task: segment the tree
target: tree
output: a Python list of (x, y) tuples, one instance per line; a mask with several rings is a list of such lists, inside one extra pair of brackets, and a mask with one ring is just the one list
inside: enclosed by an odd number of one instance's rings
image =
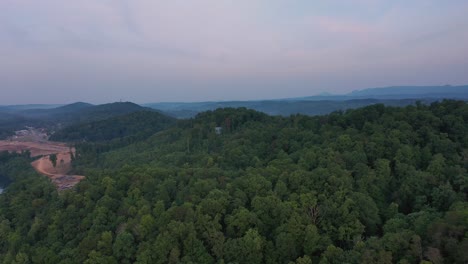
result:
[(50, 154), (49, 156), (49, 160), (50, 160), (54, 168), (55, 166), (56, 168), (57, 162), (57, 154)]
[(126, 231), (122, 233), (117, 235), (117, 236), (113, 245), (113, 256), (117, 259), (119, 263), (133, 263), (135, 256), (136, 249), (135, 248), (134, 238), (131, 234)]
[(249, 229), (243, 237), (238, 239), (229, 240), (225, 246), (226, 252), (226, 260), (230, 262), (245, 263), (261, 263), (263, 258), (263, 253), (262, 253), (264, 246), (263, 238), (260, 235), (257, 230), (253, 229)]

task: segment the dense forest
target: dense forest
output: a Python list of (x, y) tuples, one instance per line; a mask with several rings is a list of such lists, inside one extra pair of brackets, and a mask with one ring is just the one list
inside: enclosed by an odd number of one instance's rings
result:
[[(28, 154), (0, 154), (0, 174), (9, 176), (13, 182), (0, 197), (0, 263), (321, 263), (468, 263), (468, 104), (460, 101), (443, 101), (428, 105), (418, 104), (402, 108), (377, 105), (320, 116), (293, 115), (288, 117), (275, 117), (243, 108), (228, 108), (200, 113), (193, 119), (176, 121), (165, 130), (123, 144), (118, 140), (76, 143), (75, 173), (87, 176), (75, 189), (58, 193), (45, 177), (39, 177), (28, 165), (30, 161)], [(215, 132), (215, 127), (222, 127), (221, 135)], [(107, 122), (106, 126), (111, 126), (116, 122)], [(104, 131), (111, 130), (95, 125)]]
[(105, 120), (82, 123), (68, 126), (52, 135), (50, 139), (56, 141), (70, 141), (74, 142), (87, 141), (97, 142), (102, 141), (108, 141), (117, 139), (121, 141), (123, 140), (127, 140), (131, 142), (149, 137), (156, 132), (167, 128), (171, 125), (175, 123), (175, 119), (154, 111), (140, 111), (110, 118)]
[[(157, 113), (156, 110), (148, 108), (129, 102), (120, 102), (98, 105), (93, 105), (79, 102), (59, 107), (40, 109), (22, 109), (20, 106), (16, 107), (0, 107), (0, 139), (4, 139), (15, 134), (15, 131), (24, 129), (28, 126), (39, 128), (45, 128), (50, 131), (54, 131), (63, 132), (62, 137), (69, 140), (73, 139), (77, 141), (80, 134), (72, 133), (64, 135), (63, 133), (74, 132), (72, 129), (79, 129), (89, 123), (97, 124), (97, 121), (110, 122), (112, 118), (124, 116), (137, 112), (152, 112)], [(98, 124), (97, 127), (112, 129), (104, 124)], [(162, 125), (170, 117), (163, 116), (161, 122)], [(64, 131), (61, 131), (67, 127), (72, 126), (72, 128)], [(82, 132), (87, 136), (91, 133)], [(98, 134), (107, 133), (97, 131)], [(92, 131), (96, 132), (96, 128)], [(136, 129), (132, 127), (129, 129)]]

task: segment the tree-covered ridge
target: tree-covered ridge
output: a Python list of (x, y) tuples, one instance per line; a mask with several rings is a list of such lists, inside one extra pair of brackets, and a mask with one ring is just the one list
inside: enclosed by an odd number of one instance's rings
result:
[[(85, 103), (75, 103), (54, 108), (36, 109), (23, 109), (20, 107), (16, 108), (0, 107), (0, 140), (9, 136), (14, 135), (14, 131), (23, 129), (27, 126), (47, 128), (50, 131), (58, 131), (71, 125), (79, 129), (81, 125), (92, 122), (103, 121), (116, 117), (127, 115), (132, 113), (145, 111), (148, 112), (156, 112), (156, 110), (148, 108), (129, 102), (117, 102), (113, 103), (98, 105), (93, 105)], [(65, 134), (61, 137), (68, 137)], [(71, 128), (66, 131), (70, 132)]]
[[(77, 146), (76, 171), (87, 175), (87, 179), (78, 185), (76, 190), (57, 195), (38, 181), (13, 183), (4, 195), (0, 195), (0, 263), (32, 262), (37, 263), (429, 263), (466, 263), (468, 259), (468, 205), (466, 197), (468, 184), (468, 105), (464, 102), (444, 101), (440, 103), (394, 108), (379, 105), (317, 117), (296, 115), (287, 118), (270, 116), (246, 109), (223, 109), (203, 113), (191, 120), (179, 122), (174, 126), (149, 138), (124, 147), (117, 142), (99, 143), (84, 143)], [(224, 128), (221, 136), (214, 133), (217, 126)]]
[(111, 118), (101, 121), (97, 121), (86, 123), (80, 123), (69, 126), (55, 133), (50, 140), (61, 141), (107, 141), (115, 139), (123, 139), (131, 137), (134, 140), (140, 140), (148, 137), (157, 132), (165, 129), (175, 123), (175, 119), (153, 111), (140, 111)]
[[(197, 113), (222, 108), (238, 108), (243, 107), (265, 113), (271, 115), (275, 115), (288, 116), (293, 114), (314, 115), (324, 115), (336, 111), (354, 109), (375, 104), (383, 104), (387, 106), (394, 106), (403, 107), (409, 105), (414, 105), (419, 100), (409, 98), (403, 99), (388, 99), (356, 98), (352, 99), (345, 96), (319, 96), (317, 97), (295, 98), (291, 99), (275, 100), (247, 101), (204, 102), (196, 103), (163, 103), (147, 104), (146, 106), (163, 111), (178, 118), (188, 118), (196, 116)], [(430, 98), (418, 99), (426, 103), (431, 103), (441, 99)], [(417, 96), (411, 98), (419, 98)]]
[(77, 122), (88, 122), (100, 120), (105, 120), (105, 119), (117, 116), (145, 110), (149, 110), (149, 109), (130, 102), (114, 102), (116, 103), (111, 103), (99, 105), (93, 105), (85, 103), (75, 103), (55, 108), (45, 109), (30, 109), (14, 112), (17, 114), (24, 117), (55, 122), (62, 122), (68, 125)]

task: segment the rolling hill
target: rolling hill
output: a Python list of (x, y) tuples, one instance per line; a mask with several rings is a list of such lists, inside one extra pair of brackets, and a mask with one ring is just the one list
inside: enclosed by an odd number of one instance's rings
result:
[(54, 130), (59, 130), (75, 124), (82, 124), (107, 119), (140, 111), (150, 111), (157, 112), (154, 109), (146, 108), (136, 104), (128, 102), (121, 102), (99, 105), (95, 105), (80, 102), (49, 109), (38, 109), (14, 110), (9, 109), (0, 113), (0, 139), (12, 135), (15, 130), (23, 129), (25, 126), (44, 127)]
[(146, 104), (145, 106), (160, 110), (178, 118), (187, 118), (194, 117), (197, 113), (210, 110), (214, 110), (218, 108), (235, 107), (244, 107), (266, 113), (272, 115), (281, 115), (286, 116), (294, 114), (320, 115), (330, 113), (334, 111), (351, 109), (379, 103), (389, 106), (404, 106), (414, 104), (417, 100), (426, 103), (430, 103), (444, 99), (449, 99), (468, 100), (468, 86), (447, 86), (399, 86), (379, 88), (371, 88), (352, 92), (347, 94), (335, 95), (324, 93), (314, 96), (269, 100), (247, 101), (196, 102), (182, 103), (184, 102), (164, 103), (154, 103)]
[[(468, 104), (462, 101), (446, 100), (428, 105), (423, 103), (415, 107), (387, 107), (381, 104), (322, 116), (293, 115), (288, 117), (274, 116), (244, 108), (226, 108), (200, 113), (194, 119), (178, 121), (163, 131), (132, 140), (125, 140), (149, 126), (158, 125), (161, 120), (174, 121), (154, 112), (137, 112), (70, 128), (70, 134), (79, 129), (94, 133), (107, 132), (102, 138), (115, 138), (109, 141), (83, 142), (75, 145), (73, 173), (87, 177), (71, 190), (57, 192), (53, 185), (30, 168), (30, 159), (20, 154), (0, 153), (0, 173), (13, 181), (0, 197), (0, 236), (8, 239), (0, 240), (0, 263), (16, 263), (29, 257), (38, 263), (467, 263), (467, 188), (466, 151), (468, 147)], [(222, 127), (222, 133), (217, 133), (214, 127)]]
[(308, 101), (310, 100), (280, 100), (258, 101), (243, 101), (221, 102), (184, 103), (162, 103), (148, 104), (145, 106), (160, 110), (177, 118), (187, 118), (194, 117), (197, 113), (210, 110), (214, 110), (219, 108), (236, 107), (243, 107), (263, 112), (272, 115), (288, 116), (294, 114), (318, 115), (327, 114), (336, 111), (352, 109), (380, 103), (389, 106), (404, 106), (413, 104), (417, 101), (421, 101), (424, 103), (430, 103), (436, 101), (436, 99), (422, 99), (424, 100), (411, 99), (354, 99), (342, 101), (329, 99), (331, 100)]
[(449, 99), (468, 100), (468, 85), (458, 86), (444, 85), (446, 86), (397, 86), (374, 88), (370, 88), (354, 91), (346, 94), (332, 95), (320, 95), (287, 99), (296, 101), (301, 100), (315, 101), (324, 100), (331, 100), (342, 101), (354, 99), (429, 99), (436, 100), (445, 99)]
[(84, 123), (80, 123), (66, 127), (52, 135), (51, 140), (58, 141), (105, 141), (120, 138), (120, 139), (129, 137), (138, 138), (144, 138), (164, 129), (175, 123), (176, 120), (173, 118), (154, 111), (139, 111), (128, 114), (116, 116), (108, 119)]

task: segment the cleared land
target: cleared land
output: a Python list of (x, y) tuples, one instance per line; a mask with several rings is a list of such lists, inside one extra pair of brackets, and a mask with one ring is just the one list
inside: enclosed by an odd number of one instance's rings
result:
[(57, 159), (56, 166), (54, 166), (50, 159), (50, 156), (45, 156), (31, 163), (31, 164), (36, 170), (38, 172), (50, 178), (52, 182), (56, 185), (59, 190), (63, 190), (71, 188), (85, 178), (84, 176), (76, 175), (66, 175), (71, 169), (71, 155), (69, 151), (64, 153), (57, 153)]
[(29, 142), (23, 141), (18, 141), (0, 140), (0, 151), (19, 152), (29, 150), (31, 153), (31, 157), (35, 157), (44, 155), (48, 155), (52, 154), (69, 152), (75, 150), (68, 146), (64, 143), (47, 141), (41, 142), (33, 141)]
[[(59, 190), (63, 190), (71, 188), (86, 177), (79, 175), (67, 175), (71, 170), (71, 155), (75, 150), (63, 143), (57, 142), (34, 142), (12, 141), (0, 141), (0, 151), (19, 152), (29, 150), (32, 157), (44, 156), (31, 163), (35, 170), (51, 179), (58, 189)], [(56, 166), (53, 165), (50, 159), (50, 154), (57, 154), (57, 159)]]

